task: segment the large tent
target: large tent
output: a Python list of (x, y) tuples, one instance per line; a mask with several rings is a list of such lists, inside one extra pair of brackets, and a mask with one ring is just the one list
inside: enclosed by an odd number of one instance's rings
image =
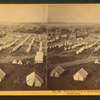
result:
[(52, 70), (51, 74), (49, 75), (52, 77), (60, 77), (61, 73), (62, 75), (65, 70), (59, 65), (60, 66), (58, 66)]
[(74, 80), (79, 81), (84, 81), (86, 78), (88, 74), (85, 70), (84, 68), (81, 68), (73, 77)]
[(43, 55), (44, 57), (43, 52), (37, 52), (35, 58), (35, 62), (38, 63), (43, 63)]
[(3, 80), (6, 74), (0, 67), (0, 82)]
[(39, 75), (34, 72), (32, 72), (32, 73), (26, 76), (26, 82), (28, 86), (33, 86), (34, 85), (36, 87), (41, 87), (42, 83), (43, 85), (43, 80)]

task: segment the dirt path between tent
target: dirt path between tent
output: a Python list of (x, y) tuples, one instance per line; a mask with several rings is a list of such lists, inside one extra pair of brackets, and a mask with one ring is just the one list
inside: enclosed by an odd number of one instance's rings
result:
[(85, 59), (75, 61), (71, 62), (69, 62), (61, 64), (62, 66), (66, 67), (76, 65), (87, 63), (92, 62), (94, 62), (95, 58), (96, 59), (100, 60), (100, 56), (90, 56)]
[(13, 61), (14, 59), (18, 60), (21, 59), (21, 60), (25, 59), (34, 58), (34, 55), (30, 55), (32, 56), (15, 56), (17, 57), (11, 56), (7, 56), (3, 59), (0, 59), (0, 63), (7, 63)]

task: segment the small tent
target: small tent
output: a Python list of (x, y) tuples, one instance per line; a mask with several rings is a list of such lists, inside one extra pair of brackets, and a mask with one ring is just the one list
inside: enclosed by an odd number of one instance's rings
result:
[(100, 64), (99, 60), (97, 59), (93, 62), (96, 64)]
[(59, 43), (58, 47), (61, 48), (61, 45)]
[(0, 67), (0, 82), (3, 80), (6, 74)]
[(42, 41), (40, 41), (40, 47), (44, 46), (43, 45)]
[(13, 64), (17, 64), (17, 60), (15, 58), (12, 63)]
[(39, 50), (39, 52), (42, 52), (43, 51), (43, 47), (40, 47)]
[(19, 60), (18, 63), (20, 65), (24, 64), (23, 63), (22, 60)]
[(36, 87), (41, 87), (42, 83), (43, 85), (43, 80), (39, 75), (34, 72), (33, 72), (27, 76), (26, 77), (26, 82), (28, 86), (33, 86), (34, 85)]
[(84, 81), (86, 78), (88, 74), (85, 70), (84, 68), (81, 68), (73, 77), (74, 80), (79, 81)]
[(52, 47), (53, 46), (48, 47), (51, 49)]
[(52, 70), (51, 74), (49, 75), (52, 77), (60, 77), (61, 73), (62, 75), (65, 70), (59, 65), (60, 66), (58, 66)]
[(79, 54), (79, 50), (78, 51), (77, 49), (76, 54)]
[(35, 58), (35, 62), (38, 63), (43, 63), (43, 55), (44, 57), (43, 52), (37, 52)]
[(65, 52), (67, 49), (65, 46), (64, 48)]

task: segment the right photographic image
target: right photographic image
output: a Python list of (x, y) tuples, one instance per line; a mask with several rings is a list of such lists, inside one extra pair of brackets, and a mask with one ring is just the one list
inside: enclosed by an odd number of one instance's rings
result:
[(100, 6), (99, 4), (95, 5), (91, 4), (92, 5), (86, 4), (71, 4), (67, 5), (48, 5), (48, 16), (47, 35), (47, 90), (99, 90), (100, 88), (100, 12)]

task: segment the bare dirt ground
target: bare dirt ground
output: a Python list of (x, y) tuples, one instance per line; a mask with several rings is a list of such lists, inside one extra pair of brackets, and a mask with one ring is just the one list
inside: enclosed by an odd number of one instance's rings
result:
[[(48, 73), (47, 77), (48, 81), (47, 80), (48, 87), (47, 85), (49, 91), (50, 90), (90, 90), (95, 89), (93, 90), (100, 89), (99, 82), (100, 84), (100, 79), (99, 81), (95, 81), (98, 80), (100, 76), (100, 72), (99, 71), (100, 65), (98, 64), (94, 64), (95, 59), (99, 59), (100, 61), (100, 56), (99, 54), (100, 50), (96, 51), (98, 52), (92, 53), (91, 53), (96, 47), (100, 45), (100, 42), (98, 43), (93, 47), (88, 49), (81, 53), (77, 55), (75, 54), (76, 50), (78, 50), (80, 47), (70, 50), (66, 51), (64, 51), (64, 47), (63, 47), (59, 49), (60, 48), (55, 48), (48, 50), (48, 58), (47, 62), (48, 68)], [(73, 76), (79, 69), (83, 68), (88, 72), (88, 75), (85, 81), (81, 82), (73, 80)], [(59, 65), (61, 65), (65, 70), (65, 72), (58, 78), (53, 78), (55, 77), (51, 78), (50, 75), (51, 71), (56, 67)], [(91, 36), (88, 38), (83, 39), (82, 41), (85, 41), (89, 43), (90, 44), (96, 41), (97, 39), (94, 34), (94, 36)], [(75, 44), (78, 44), (79, 41), (76, 42), (75, 40), (71, 41), (71, 40), (69, 41)], [(57, 42), (54, 43), (57, 44)]]
[[(35, 41), (32, 47), (32, 48), (31, 52), (27, 53), (26, 54), (26, 49), (27, 49), (29, 44), (34, 36), (32, 33), (32, 35), (25, 43), (25, 44), (16, 51), (12, 53), (9, 53), (13, 48), (25, 39), (28, 34), (24, 36), (23, 35), (24, 34), (19, 33), (20, 36), (21, 34), (23, 37), (18, 40), (20, 41), (18, 41), (12, 46), (1, 51), (0, 52), (0, 68), (6, 73), (6, 77), (4, 79), (0, 84), (0, 90), (4, 91), (19, 90), (45, 90), (46, 88), (46, 54), (47, 56), (46, 51), (46, 35), (44, 34), (42, 34), (41, 39), (43, 42), (43, 51), (45, 55), (44, 59), (44, 63), (42, 64), (34, 64), (34, 58), (36, 54), (36, 53), (39, 49), (39, 44), (40, 42), (38, 38), (39, 38), (37, 34), (35, 37)], [(31, 87), (27, 85), (25, 79), (26, 81), (26, 76), (31, 73), (33, 72), (34, 70), (39, 76), (43, 78), (44, 83), (43, 84), (40, 88), (37, 88), (33, 86), (34, 87)], [(5, 37), (0, 40), (1, 41), (7, 42), (6, 43), (5, 45), (10, 43), (14, 41), (14, 40), (18, 38), (18, 36), (17, 38), (15, 33), (14, 35), (10, 33), (9, 32), (8, 36)], [(12, 62), (14, 59), (19, 60), (21, 59), (23, 61), (23, 65), (13, 65)], [(29, 62), (29, 64), (28, 65), (25, 63)], [(9, 35), (9, 39), (7, 38)]]

